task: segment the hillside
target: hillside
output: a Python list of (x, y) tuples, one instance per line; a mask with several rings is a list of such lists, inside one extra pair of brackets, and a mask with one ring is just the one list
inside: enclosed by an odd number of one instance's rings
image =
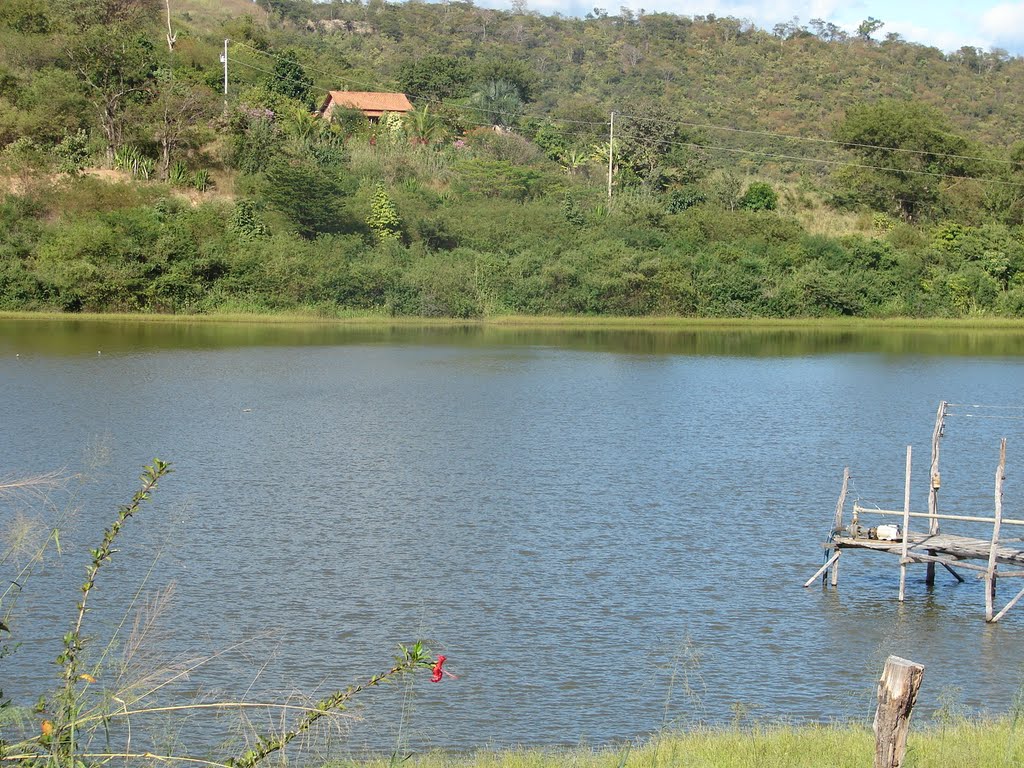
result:
[[(230, 0), (7, 0), (0, 9), (0, 243), (0, 307), (195, 312), (235, 309), (471, 316), (506, 313), (742, 315), (1017, 315), (1024, 312), (1024, 108), (1024, 59), (969, 48), (949, 55), (878, 31), (851, 39), (823, 21), (781, 23), (771, 34), (730, 18), (595, 12), (582, 19), (476, 8), (470, 3), (325, 3)], [(343, 109), (329, 122), (310, 114), (330, 89), (402, 91), (416, 110), (375, 124)], [(228, 38), (229, 94), (221, 95), (223, 39)], [(612, 196), (608, 197), (610, 115), (614, 112)]]

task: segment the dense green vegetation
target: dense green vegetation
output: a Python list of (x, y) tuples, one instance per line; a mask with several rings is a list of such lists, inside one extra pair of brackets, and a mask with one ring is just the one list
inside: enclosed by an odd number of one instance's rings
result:
[[(584, 20), (477, 8), (467, 1), (442, 5), (239, 0), (208, 6), (197, 0), (7, 0), (0, 16), (0, 310), (194, 312), (311, 310), (316, 312), (471, 317), (516, 313), (721, 316), (1024, 316), (1024, 105), (1010, 95), (1024, 89), (1024, 59), (968, 48), (950, 54), (881, 34), (875, 19), (851, 37), (821, 20), (782, 23), (769, 33), (730, 18), (594, 12)], [(328, 89), (404, 90), (417, 110), (370, 125), (358, 112), (339, 110), (329, 122), (312, 114)], [(607, 193), (609, 114), (615, 112), (612, 199)], [(224, 99), (219, 53), (227, 36), (231, 92)]]

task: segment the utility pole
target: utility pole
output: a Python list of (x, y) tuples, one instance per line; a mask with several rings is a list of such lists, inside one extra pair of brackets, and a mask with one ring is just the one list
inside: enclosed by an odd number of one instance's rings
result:
[(229, 40), (225, 38), (223, 52), (220, 57), (220, 60), (223, 64), (223, 92), (226, 97), (228, 93), (228, 44)]
[(166, 37), (170, 52), (173, 53), (174, 45), (176, 42), (176, 34), (173, 30), (171, 22), (171, 15), (170, 0), (165, 0), (167, 27), (167, 33)]
[(610, 114), (609, 148), (608, 175), (607, 186), (609, 200), (612, 196), (612, 181), (613, 169), (614, 147), (614, 117), (615, 113), (613, 110)]

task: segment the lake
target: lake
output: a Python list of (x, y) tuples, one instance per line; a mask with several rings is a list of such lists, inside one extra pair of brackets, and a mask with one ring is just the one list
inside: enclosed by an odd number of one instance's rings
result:
[[(532, 330), (523, 328), (221, 324), (0, 320), (0, 382), (3, 410), (0, 474), (7, 478), (58, 469), (73, 477), (45, 503), (19, 498), (0, 504), (8, 540), (20, 520), (62, 526), (62, 555), (25, 584), (10, 623), (21, 646), (1, 663), (4, 694), (24, 702), (56, 680), (60, 637), (69, 628), (85, 558), (154, 455), (175, 467), (137, 519), (129, 522), (85, 620), (97, 655), (113, 631), (126, 640), (139, 602), (172, 584), (164, 609), (154, 610), (131, 663), (135, 676), (190, 667), (156, 696), (161, 702), (298, 700), (299, 691), (320, 695), (388, 668), (398, 644), (424, 637), (459, 678), (387, 687), (362, 696), (358, 718), (322, 735), (336, 750), (606, 743), (700, 722), (863, 719), (873, 713), (874, 689), (884, 658), (892, 652), (926, 664), (920, 712), (1007, 712), (1024, 680), (1024, 607), (986, 626), (982, 586), (972, 577), (960, 585), (940, 570), (934, 588), (925, 587), (923, 565), (910, 568), (907, 601), (899, 605), (896, 558), (857, 552), (844, 559), (839, 590), (801, 587), (819, 565), (845, 465), (854, 473), (850, 501), (901, 508), (905, 446), (915, 446), (914, 507), (925, 508), (930, 441), (937, 402), (1024, 406), (1024, 332), (801, 329)], [(1021, 517), (1024, 409), (961, 410), (949, 419), (943, 445), (943, 510), (990, 515), (1000, 435), (1010, 438), (1004, 514)], [(188, 720), (150, 723), (154, 739), (214, 745), (236, 731), (233, 719), (193, 713)], [(5, 582), (28, 557), (26, 549), (2, 565)], [(124, 682), (111, 671), (96, 684), (112, 690)], [(1004, 579), (1000, 604), (1020, 588)]]

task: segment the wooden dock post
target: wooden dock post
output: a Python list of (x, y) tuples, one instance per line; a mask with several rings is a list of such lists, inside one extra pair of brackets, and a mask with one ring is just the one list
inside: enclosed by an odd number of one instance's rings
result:
[[(1000, 449), (1000, 458), (995, 477), (995, 492), (994, 497), (995, 510), (992, 537), (986, 573), (986, 622), (992, 622), (996, 620), (993, 615), (996, 592), (996, 560), (1002, 517), (1003, 482), (1005, 478), (1006, 446), (1006, 438), (1002, 438)], [(1004, 612), (999, 612), (1001, 617)]]
[(902, 537), (902, 544), (900, 564), (899, 601), (903, 603), (905, 596), (905, 589), (908, 547), (911, 483), (912, 447), (908, 444), (906, 452), (905, 485), (904, 510)]
[(878, 703), (873, 725), (876, 742), (874, 768), (903, 768), (911, 713), (916, 702), (924, 671), (923, 665), (895, 656), (888, 656), (878, 686)]
[[(937, 497), (941, 482), (939, 463), (940, 443), (944, 428), (944, 423), (948, 402), (943, 400), (938, 406), (931, 444), (931, 461), (929, 479), (928, 512), (930, 516), (929, 523), (929, 533), (935, 536), (939, 531), (939, 524), (936, 516), (938, 509)], [(926, 585), (933, 586), (935, 578), (935, 562), (929, 562), (926, 567)], [(957, 575), (957, 579), (963, 580)], [(934, 551), (929, 553), (934, 555)]]
[[(850, 476), (850, 472), (849, 467), (844, 468), (843, 480), (839, 497), (837, 501), (833, 524), (832, 535), (833, 537), (837, 531), (843, 530), (843, 516), (846, 496), (848, 491)], [(835, 557), (831, 572), (831, 584), (834, 588), (838, 583), (839, 559)], [(822, 576), (824, 584), (825, 574)], [(839, 554), (838, 549), (835, 554)]]

